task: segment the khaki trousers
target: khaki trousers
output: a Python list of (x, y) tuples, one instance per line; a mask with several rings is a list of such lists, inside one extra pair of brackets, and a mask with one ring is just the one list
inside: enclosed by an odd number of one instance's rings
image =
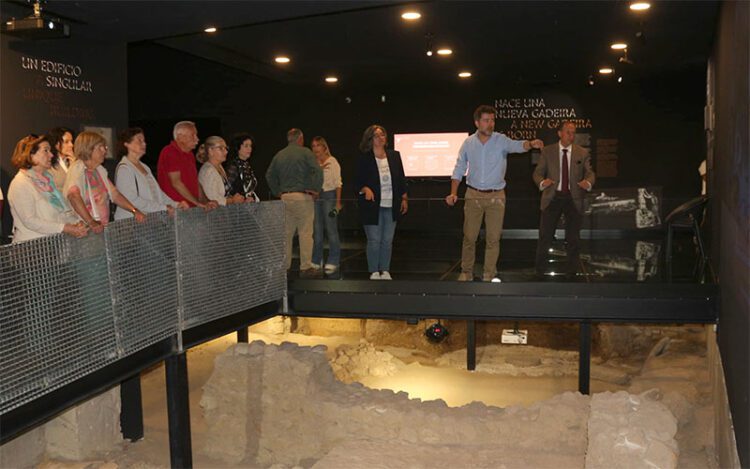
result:
[(299, 240), (300, 254), (300, 271), (312, 268), (311, 260), (313, 245), (314, 215), (314, 202), (311, 195), (299, 192), (281, 194), (281, 199), (285, 204), (286, 266), (287, 270), (291, 268), (293, 239), (296, 231)]
[(499, 242), (503, 227), (506, 199), (504, 190), (492, 192), (480, 192), (468, 187), (465, 196), (463, 237), (461, 271), (472, 275), (475, 261), (476, 243), (484, 217), (486, 232), (486, 244), (483, 274), (483, 280), (489, 280), (497, 274), (497, 263), (499, 256)]

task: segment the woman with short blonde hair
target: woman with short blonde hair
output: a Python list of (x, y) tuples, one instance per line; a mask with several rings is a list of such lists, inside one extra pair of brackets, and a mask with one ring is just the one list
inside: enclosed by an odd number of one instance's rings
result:
[(63, 192), (76, 212), (95, 233), (101, 233), (109, 222), (110, 212), (110, 200), (120, 207), (132, 213), (138, 223), (146, 220), (145, 215), (139, 210), (124, 196), (117, 189), (108, 177), (108, 173), (102, 165), (108, 150), (106, 140), (100, 135), (94, 132), (84, 131), (75, 139), (74, 146), (75, 155), (77, 160), (69, 170)]
[[(323, 184), (319, 199), (315, 202), (314, 239), (312, 260), (313, 268), (319, 269), (322, 267), (326, 275), (334, 275), (339, 268), (340, 260), (340, 243), (338, 231), (338, 214), (342, 208), (341, 199), (342, 187), (341, 168), (337, 160), (331, 153), (326, 140), (322, 136), (317, 136), (312, 139), (311, 147), (323, 172)], [(324, 240), (327, 236), (329, 247), (328, 258), (324, 261)]]

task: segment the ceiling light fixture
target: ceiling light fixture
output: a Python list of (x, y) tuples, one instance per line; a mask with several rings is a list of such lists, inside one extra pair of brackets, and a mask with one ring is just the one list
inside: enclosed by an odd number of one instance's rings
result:
[(630, 65), (633, 65), (634, 63), (628, 56), (628, 50), (624, 48), (623, 53), (623, 54), (618, 60), (619, 63)]
[(401, 15), (402, 19), (409, 21), (413, 21), (417, 20), (421, 18), (421, 14), (419, 12), (415, 11), (408, 11), (406, 12), (405, 12)]
[(614, 43), (610, 46), (612, 50), (622, 50), (627, 49), (627, 44), (618, 42), (619, 43)]
[(426, 51), (426, 55), (429, 57), (433, 56), (433, 41), (434, 35), (430, 32), (429, 32), (425, 34), (426, 44), (427, 42)]
[(217, 30), (217, 28), (212, 26), (204, 29), (204, 32), (209, 33), (215, 33)]
[(442, 48), (437, 50), (437, 54), (445, 56), (450, 55), (453, 53), (452, 49), (446, 48)]
[(282, 64), (286, 64), (290, 62), (290, 58), (285, 56), (278, 56), (274, 59), (276, 63)]
[(651, 6), (651, 4), (647, 2), (635, 2), (630, 4), (629, 8), (634, 11), (643, 11), (648, 10)]
[(613, 73), (614, 71), (612, 68), (608, 67), (603, 67), (599, 69), (599, 73), (603, 75), (608, 75)]
[(334, 76), (329, 76), (325, 78), (325, 82), (330, 83), (336, 83), (338, 82), (338, 78)]
[(472, 75), (472, 73), (467, 71), (462, 71), (464, 72), (461, 72), (457, 75), (461, 78), (470, 78)]
[[(589, 75), (586, 82), (588, 86), (594, 86), (595, 83), (593, 75)], [(550, 252), (552, 252), (552, 249), (550, 249)]]
[(623, 81), (623, 77), (621, 76), (620, 76), (617, 78), (617, 82), (620, 83), (624, 82)]

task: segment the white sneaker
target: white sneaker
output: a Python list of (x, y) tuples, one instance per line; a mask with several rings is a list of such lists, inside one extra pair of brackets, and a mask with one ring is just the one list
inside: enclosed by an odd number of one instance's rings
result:
[(387, 271), (383, 271), (380, 275), (380, 279), (383, 280), (392, 280), (392, 278), (389, 272)]
[(371, 273), (370, 278), (370, 280), (380, 280), (381, 278), (381, 277), (380, 273), (376, 271), (376, 272)]
[(338, 266), (333, 264), (325, 264), (324, 268), (324, 272), (329, 275), (334, 273), (338, 270)]
[(321, 266), (320, 264), (312, 263), (311, 264), (311, 268), (317, 270), (318, 270), (322, 267)]

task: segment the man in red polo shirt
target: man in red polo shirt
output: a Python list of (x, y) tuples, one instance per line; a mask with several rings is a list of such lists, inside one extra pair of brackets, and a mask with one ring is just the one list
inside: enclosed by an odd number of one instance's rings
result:
[(178, 202), (185, 201), (191, 206), (196, 206), (204, 208), (211, 208), (217, 204), (207, 201), (199, 184), (195, 157), (192, 151), (198, 145), (197, 127), (192, 121), (180, 121), (174, 127), (173, 134), (174, 140), (168, 145), (163, 148), (160, 154), (157, 166), (157, 176), (159, 184), (165, 193), (174, 200)]

